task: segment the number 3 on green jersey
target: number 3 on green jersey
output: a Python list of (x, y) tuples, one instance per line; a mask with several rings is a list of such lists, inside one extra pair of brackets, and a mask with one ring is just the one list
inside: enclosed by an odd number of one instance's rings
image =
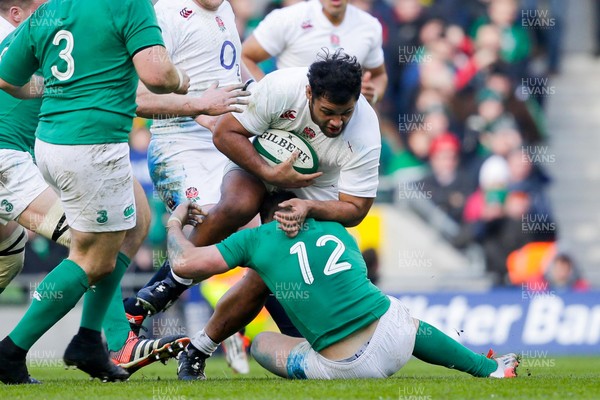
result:
[(54, 77), (56, 77), (59, 81), (63, 81), (67, 80), (72, 77), (75, 69), (75, 61), (72, 56), (72, 53), (74, 45), (74, 39), (72, 33), (66, 30), (61, 30), (56, 33), (52, 42), (53, 45), (57, 46), (61, 45), (61, 42), (66, 42), (65, 47), (59, 52), (59, 57), (66, 62), (67, 66), (66, 71), (60, 71), (56, 65), (51, 66), (51, 71)]

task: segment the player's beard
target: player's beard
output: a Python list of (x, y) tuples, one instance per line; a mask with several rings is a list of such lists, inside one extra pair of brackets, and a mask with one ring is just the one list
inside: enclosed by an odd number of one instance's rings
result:
[(314, 99), (309, 100), (309, 110), (311, 115), (311, 119), (319, 128), (324, 135), (328, 137), (333, 138), (337, 137), (342, 134), (347, 124), (347, 123), (342, 122), (342, 125), (339, 130), (334, 131), (330, 131), (328, 125), (329, 125), (326, 120), (317, 118), (314, 109)]

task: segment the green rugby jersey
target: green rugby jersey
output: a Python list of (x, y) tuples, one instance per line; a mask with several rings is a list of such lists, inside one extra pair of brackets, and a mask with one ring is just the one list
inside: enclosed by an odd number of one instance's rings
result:
[(339, 223), (317, 221), (308, 218), (302, 231), (294, 238), (288, 238), (275, 222), (238, 232), (216, 245), (229, 267), (246, 266), (255, 270), (280, 302), (293, 323), (316, 351), (326, 348), (380, 318), (390, 308), (389, 298), (367, 279), (367, 271), (365, 263), (353, 237)]
[[(33, 148), (35, 137), (35, 133), (38, 122), (38, 117), (40, 110), (42, 99), (21, 100), (13, 97), (0, 89), (0, 149), (8, 149), (28, 152), (33, 153)], [(18, 30), (18, 29), (10, 33), (0, 44), (0, 55), (6, 51)]]
[(127, 142), (136, 107), (135, 100), (138, 78), (131, 58), (136, 52), (150, 46), (164, 45), (151, 2), (147, 0), (51, 0), (38, 8), (34, 14), (25, 22), (0, 62), (0, 77), (9, 83), (18, 86), (26, 84), (34, 72), (40, 67), (45, 81), (45, 88), (36, 136), (49, 143), (67, 145)]

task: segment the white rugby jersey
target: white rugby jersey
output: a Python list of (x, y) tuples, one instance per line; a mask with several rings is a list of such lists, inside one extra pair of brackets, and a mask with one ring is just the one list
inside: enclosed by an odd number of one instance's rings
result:
[(299, 67), (272, 72), (250, 87), (252, 94), (249, 105), (243, 113), (231, 114), (250, 132), (258, 136), (270, 127), (291, 132), (306, 139), (314, 149), (319, 159), (319, 171), (323, 173), (311, 187), (293, 190), (300, 198), (318, 200), (337, 200), (340, 192), (358, 197), (375, 198), (378, 184), (378, 170), (381, 146), (379, 123), (375, 112), (364, 97), (360, 96), (352, 116), (341, 135), (335, 138), (325, 136), (311, 118), (306, 92), (308, 67)]
[(15, 27), (4, 18), (0, 15), (0, 42), (4, 40), (15, 28)]
[(343, 48), (345, 53), (356, 56), (363, 69), (371, 69), (381, 66), (384, 62), (384, 55), (382, 47), (382, 27), (378, 20), (367, 13), (350, 4), (347, 5), (346, 13), (342, 23), (338, 26), (334, 26), (323, 13), (320, 1), (316, 0), (301, 2), (285, 8), (275, 10), (268, 14), (252, 33), (260, 45), (271, 55), (277, 57), (277, 65), (279, 69), (283, 68), (307, 66), (315, 62), (317, 53), (324, 47), (334, 51), (339, 48)]
[[(194, 96), (199, 97), (213, 82), (218, 81), (220, 87), (241, 82), (240, 64), (241, 56), (241, 44), (235, 23), (235, 17), (232, 9), (228, 1), (224, 1), (216, 11), (209, 11), (202, 8), (192, 0), (160, 0), (155, 6), (158, 23), (161, 29), (167, 51), (171, 59), (176, 66), (186, 71), (190, 78), (190, 86), (188, 96)], [(176, 133), (186, 133), (190, 131), (202, 131), (206, 135), (212, 137), (209, 131), (203, 128), (191, 118), (175, 118), (169, 119), (155, 120), (151, 129), (153, 134)]]

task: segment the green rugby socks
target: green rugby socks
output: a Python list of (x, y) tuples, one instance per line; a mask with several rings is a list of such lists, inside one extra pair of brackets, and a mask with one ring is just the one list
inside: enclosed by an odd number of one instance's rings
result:
[[(112, 303), (115, 293), (118, 292), (119, 299), (121, 297), (120, 286), (120, 282), (126, 270), (130, 263), (130, 259), (127, 256), (120, 252), (117, 257), (115, 268), (112, 273), (103, 278), (96, 284), (94, 289), (87, 292), (84, 297), (84, 303), (82, 315), (81, 326), (82, 327), (101, 332), (104, 319), (110, 304)], [(119, 315), (126, 321), (125, 313), (123, 312)], [(123, 310), (122, 299), (121, 300), (121, 310)]]
[(104, 318), (102, 326), (106, 337), (109, 351), (119, 351), (125, 344), (131, 331), (129, 323), (127, 319), (120, 287), (118, 287), (114, 293), (107, 312)]
[(88, 289), (88, 278), (84, 270), (73, 261), (66, 259), (54, 268), (36, 288), (32, 295), (32, 302), (24, 316), (9, 335), (10, 339), (19, 347), (28, 351), (34, 343), (49, 329), (73, 308)]
[(423, 361), (431, 364), (438, 365), (465, 372), (477, 377), (487, 377), (497, 369), (498, 365), (496, 361), (488, 358), (483, 355), (475, 353), (434, 327), (421, 320), (417, 331), (413, 355)]

